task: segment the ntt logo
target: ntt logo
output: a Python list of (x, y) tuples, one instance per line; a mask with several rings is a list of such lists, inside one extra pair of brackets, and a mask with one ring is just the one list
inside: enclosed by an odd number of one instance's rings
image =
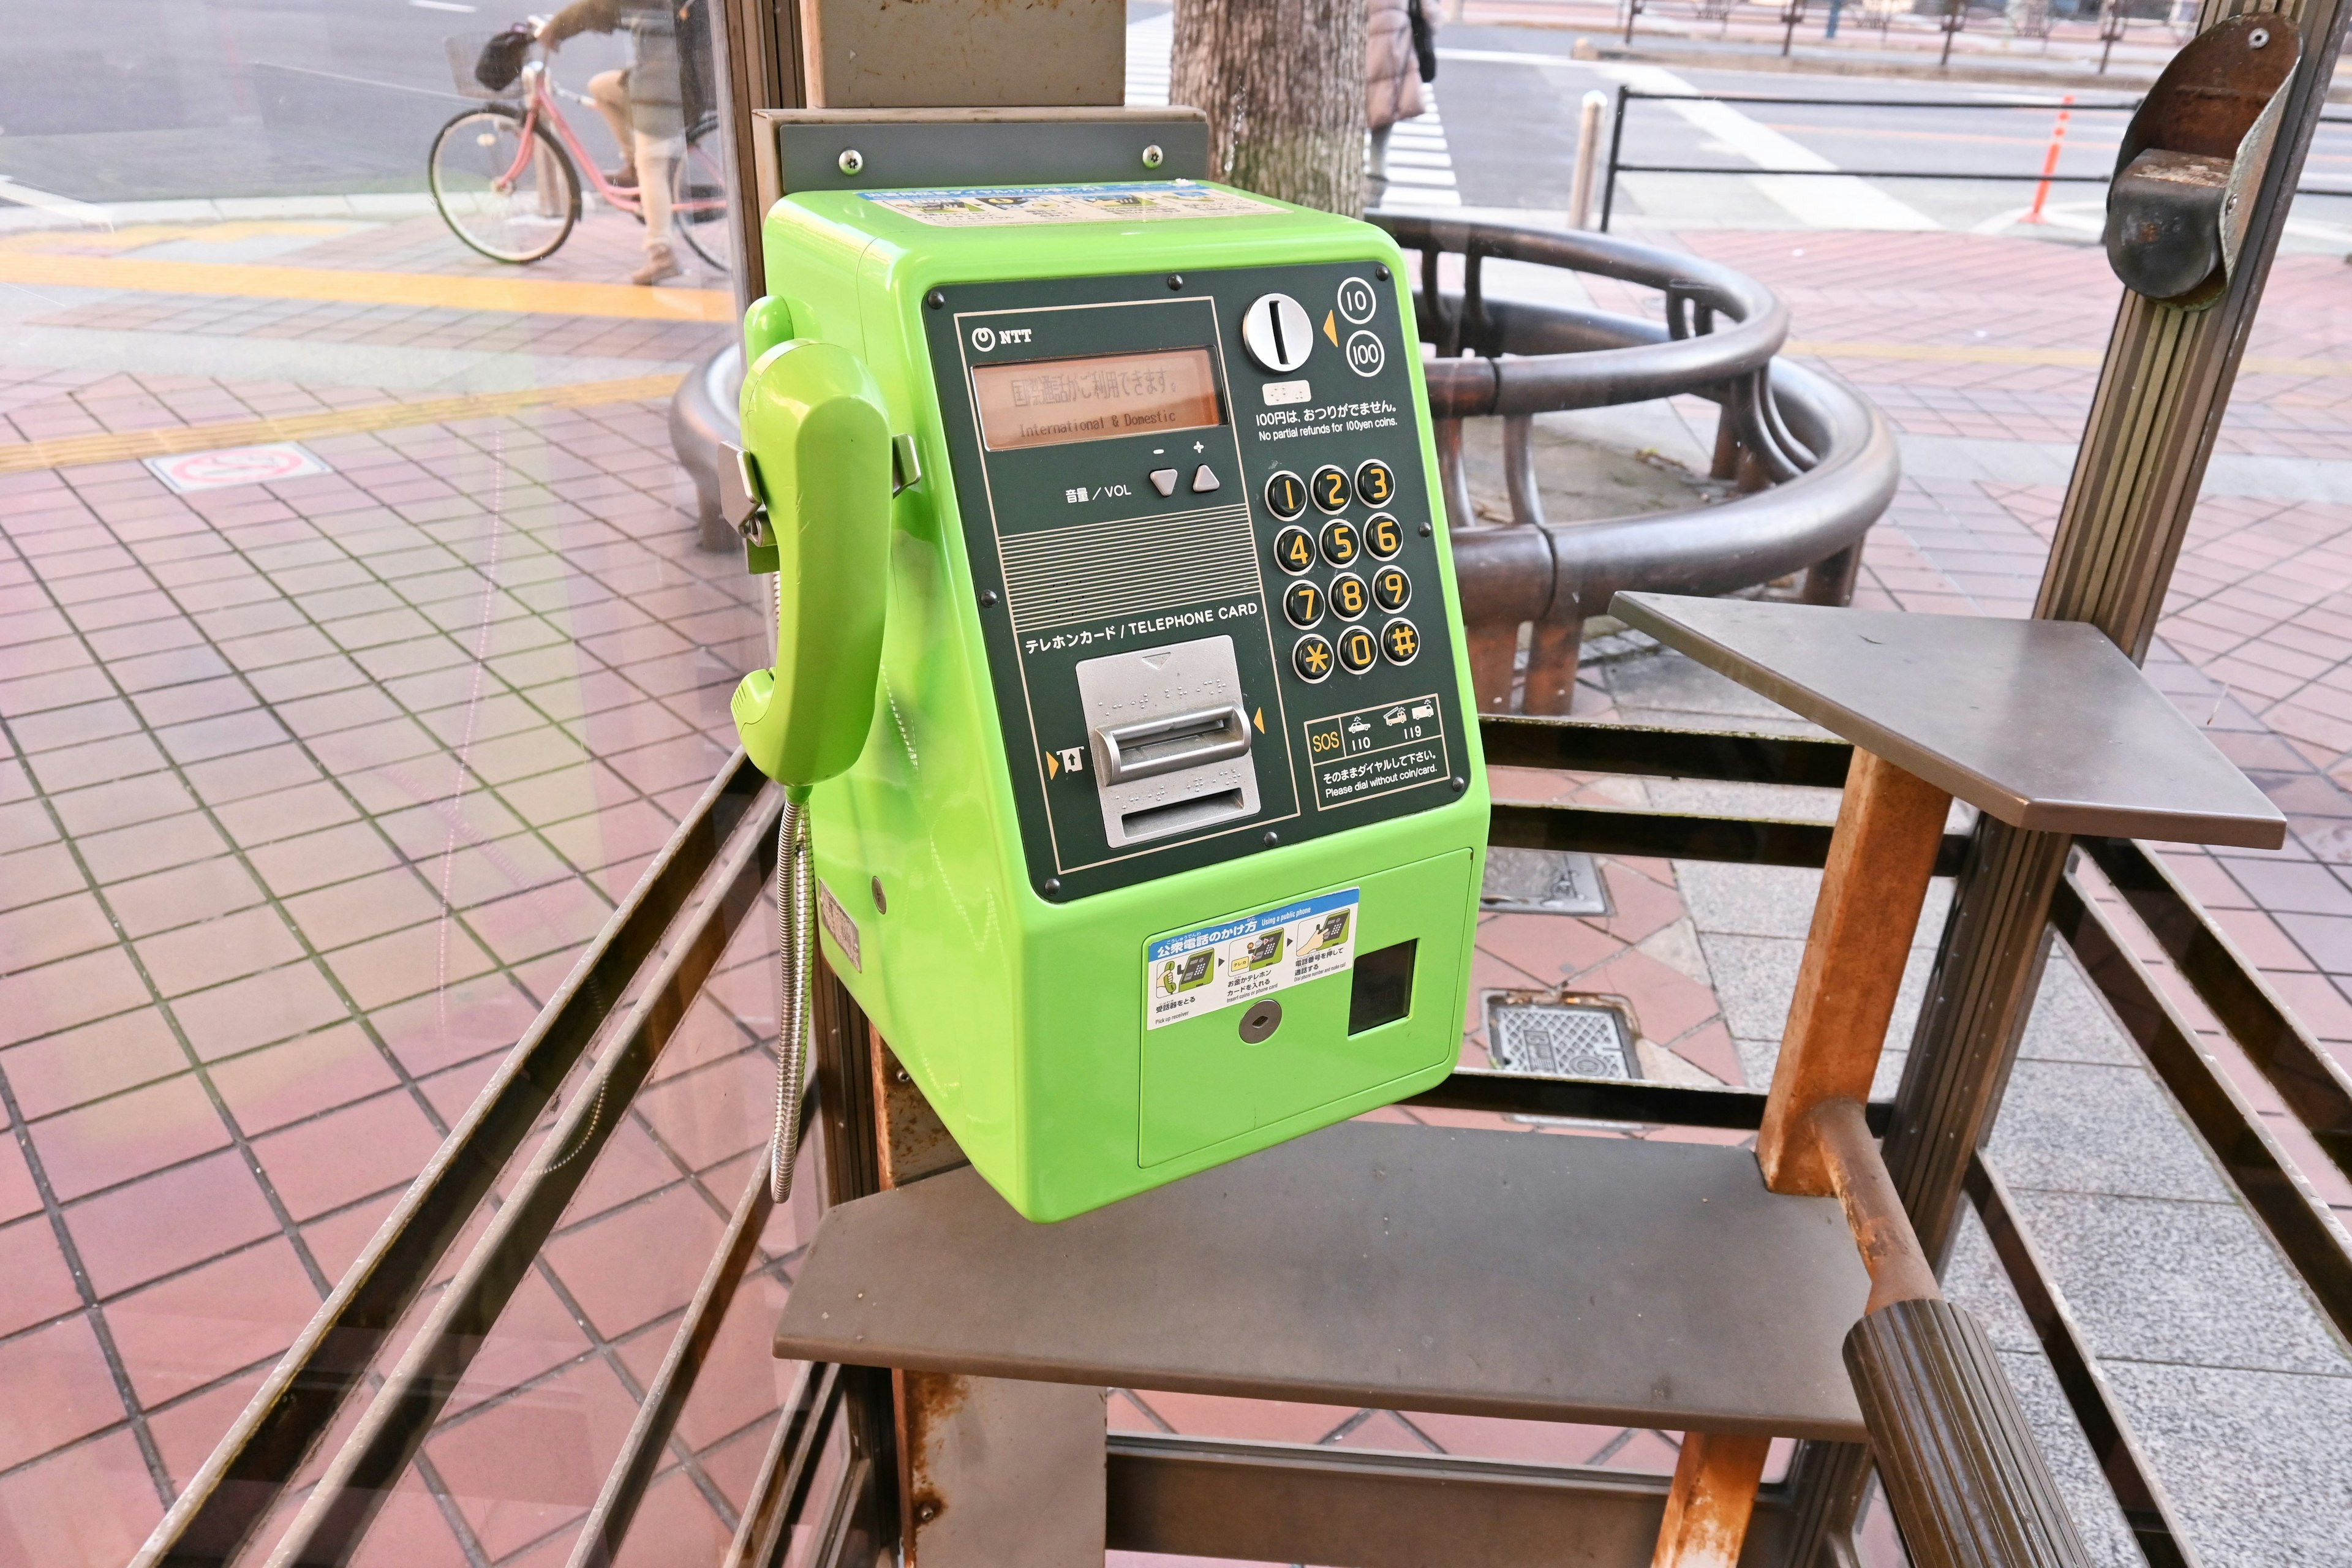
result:
[(992, 349), (996, 341), (996, 335), (992, 329), (984, 325), (974, 328), (970, 338), (975, 351), (984, 353)]

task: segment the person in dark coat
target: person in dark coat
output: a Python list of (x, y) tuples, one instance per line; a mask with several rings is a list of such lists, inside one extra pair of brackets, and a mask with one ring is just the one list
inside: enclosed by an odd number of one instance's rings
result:
[(1433, 26), (1424, 10), (1424, 0), (1369, 0), (1367, 68), (1367, 121), (1370, 133), (1370, 179), (1371, 205), (1378, 205), (1388, 185), (1385, 166), (1391, 131), (1396, 122), (1425, 113), (1427, 104), (1421, 84), (1434, 78), (1436, 64)]

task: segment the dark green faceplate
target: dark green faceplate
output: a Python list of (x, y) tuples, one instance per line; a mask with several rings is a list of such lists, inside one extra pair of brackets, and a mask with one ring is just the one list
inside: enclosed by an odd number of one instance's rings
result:
[[(1105, 278), (949, 286), (924, 314), (1030, 878), (1043, 895), (1064, 901), (1215, 863), (1418, 812), (1454, 799), (1465, 773), (1454, 615), (1440, 575), (1430, 485), (1406, 359), (1419, 349), (1383, 268), (1367, 262)], [(1058, 758), (1088, 746), (1075, 669), (1083, 660), (1230, 635), (1253, 735), (1259, 810), (1244, 819), (1142, 846), (1113, 848), (1104, 830), (1093, 769), (1063, 769)], [(974, 366), (1192, 347), (1210, 350), (1223, 410), (1218, 426), (997, 451), (983, 449), (972, 407)], [(1315, 335), (1307, 363), (1286, 375), (1263, 372), (1243, 349), (1241, 324), (1252, 301), (1278, 291), (1305, 306)], [(1286, 471), (1307, 486), (1326, 467), (1349, 476), (1345, 505), (1284, 521), (1268, 507), (1268, 480)], [(1377, 656), (1361, 674), (1336, 656), (1319, 681), (1296, 668), (1301, 638), (1318, 635), (1339, 657), (1358, 626), (1373, 637)], [(1400, 586), (1383, 569), (1402, 571), (1410, 600), (1394, 612), (1373, 601), (1349, 617), (1348, 573), (1366, 593)], [(1305, 528), (1318, 546), (1305, 572), (1285, 571), (1276, 547), (1291, 526)], [(1303, 582), (1324, 600), (1318, 623), (1302, 631), (1285, 612), (1287, 591)], [(1367, 461), (1387, 466), (1394, 493), (1376, 506), (1354, 493)], [(1335, 564), (1322, 540), (1333, 521), (1353, 525), (1355, 558)], [(1377, 515), (1394, 519), (1394, 556), (1381, 560), (1367, 532)], [(1173, 495), (1160, 497), (1148, 476), (1171, 467), (1181, 473)], [(1412, 627), (1411, 662), (1395, 662), (1396, 621)], [(1205, 465), (1218, 489), (1196, 493), (1193, 477)]]

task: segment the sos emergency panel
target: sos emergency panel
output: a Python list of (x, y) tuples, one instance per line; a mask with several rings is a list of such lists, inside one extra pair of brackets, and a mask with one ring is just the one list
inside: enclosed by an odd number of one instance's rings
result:
[[(778, 201), (764, 223), (770, 297), (752, 311), (744, 440), (761, 476), (824, 467), (788, 373), (813, 342), (848, 351), (866, 368), (895, 444), (878, 685), (857, 760), (807, 795), (824, 953), (982, 1174), (1028, 1218), (1060, 1219), (1419, 1091), (1449, 1073), (1458, 1054), (1488, 803), (1408, 296), (1395, 246), (1377, 228), (1206, 184), (1135, 185), (807, 193)], [(736, 713), (755, 762), (777, 754), (789, 663), (747, 679)], [(792, 578), (790, 537), (784, 614), (805, 639), (860, 588)], [(778, 530), (828, 528), (768, 496)]]

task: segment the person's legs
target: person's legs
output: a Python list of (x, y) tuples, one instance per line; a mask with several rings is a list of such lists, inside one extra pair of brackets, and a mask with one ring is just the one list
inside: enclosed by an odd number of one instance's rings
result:
[(587, 83), (587, 95), (607, 125), (618, 147), (621, 171), (625, 174), (635, 170), (635, 144), (625, 73), (621, 70), (607, 70), (592, 77)]
[(651, 284), (678, 274), (682, 270), (672, 251), (672, 163), (681, 151), (677, 138), (650, 136), (639, 132), (634, 138), (647, 261), (633, 278), (639, 284)]

